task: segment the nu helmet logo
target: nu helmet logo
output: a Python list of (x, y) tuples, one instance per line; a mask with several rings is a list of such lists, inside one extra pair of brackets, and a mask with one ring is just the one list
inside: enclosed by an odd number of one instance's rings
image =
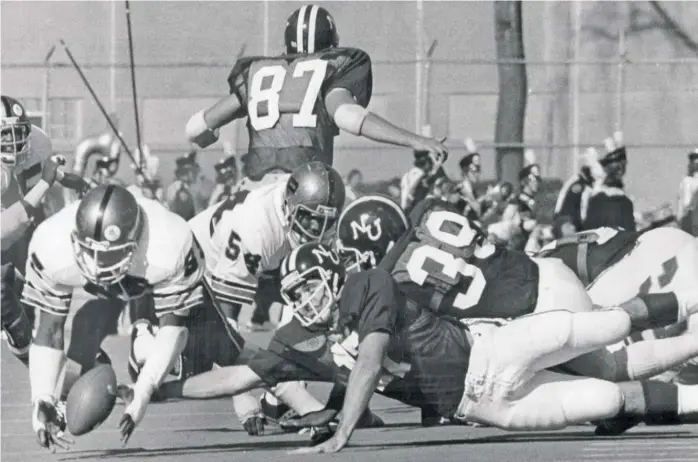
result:
[(366, 234), (371, 241), (377, 241), (382, 235), (381, 219), (378, 218), (371, 224), (368, 223), (368, 215), (362, 215), (360, 219), (361, 223), (356, 222), (358, 221), (352, 221), (350, 224), (351, 230), (352, 228), (353, 237), (356, 241), (359, 237), (360, 233)]

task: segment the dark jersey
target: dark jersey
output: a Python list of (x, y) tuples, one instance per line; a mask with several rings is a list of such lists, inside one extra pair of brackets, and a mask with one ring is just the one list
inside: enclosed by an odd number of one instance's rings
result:
[(533, 312), (537, 303), (539, 274), (537, 265), (525, 254), (485, 244), (483, 249), (490, 249), (483, 253), (478, 251), (473, 255), (474, 242), (482, 238), (476, 225), (455, 211), (454, 206), (443, 201), (428, 199), (416, 207), (410, 217), (414, 227), (406, 233), (387, 254), (380, 265), (391, 273), (409, 300), (438, 314), (461, 318), (487, 317), (492, 318), (513, 318)]
[(390, 334), (391, 338), (382, 376), (377, 389), (378, 392), (411, 405), (431, 409), (447, 417), (453, 415), (462, 397), (470, 350), (464, 327), (449, 319), (437, 317), (405, 299), (392, 277), (380, 268), (348, 276), (339, 305), (339, 334), (302, 327), (295, 319), (277, 330), (268, 348), (257, 353), (248, 364), (268, 385), (294, 380), (330, 381), (346, 384), (356, 359), (360, 342), (373, 332), (384, 332)]
[(613, 187), (604, 187), (599, 191), (595, 192), (589, 201), (585, 219), (583, 225), (583, 230), (589, 230), (604, 227), (620, 228), (629, 231), (636, 231), (636, 226), (633, 202), (627, 196), (622, 189)]
[(351, 48), (332, 48), (311, 54), (285, 55), (274, 57), (250, 57), (238, 59), (228, 79), (231, 93), (236, 94), (248, 118), (247, 124), (249, 136), (248, 153), (243, 158), (245, 175), (256, 181), (269, 171), (279, 169), (289, 172), (302, 164), (316, 160), (331, 165), (333, 160), (333, 139), (339, 132), (325, 108), (325, 96), (334, 88), (344, 88), (350, 91), (358, 104), (366, 108), (372, 95), (372, 71), (370, 57), (362, 50)]
[(598, 228), (598, 229), (581, 232), (569, 237), (560, 239), (549, 244), (540, 251), (538, 256), (542, 257), (559, 258), (576, 274), (586, 287), (593, 282), (600, 274), (623, 258), (634, 249), (642, 232), (626, 231), (621, 231), (610, 228)]
[(590, 191), (592, 185), (590, 180), (584, 175), (580, 173), (564, 184), (558, 196), (554, 214), (557, 217), (568, 217), (574, 225), (577, 230), (581, 230), (583, 221), (581, 209), (583, 197), (586, 191)]

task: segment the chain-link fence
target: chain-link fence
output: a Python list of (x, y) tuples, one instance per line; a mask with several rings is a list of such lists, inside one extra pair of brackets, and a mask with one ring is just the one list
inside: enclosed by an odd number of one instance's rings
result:
[[(684, 172), (685, 154), (698, 145), (698, 116), (694, 108), (698, 106), (698, 59), (632, 60), (621, 56), (614, 59), (581, 61), (526, 61), (528, 92), (525, 126), (525, 147), (535, 149), (545, 176), (563, 179), (572, 173), (579, 155), (590, 145), (602, 149), (602, 140), (617, 130), (623, 130), (629, 151), (628, 188), (642, 209), (673, 201), (677, 183)], [(484, 178), (495, 176), (494, 134), (498, 97), (498, 62), (494, 60), (460, 60), (436, 59), (422, 62), (421, 93), (416, 88), (416, 61), (374, 60), (373, 66), (375, 86), (371, 109), (399, 125), (410, 129), (428, 123), (434, 136), (447, 136), (451, 152), (448, 168), (453, 177), (458, 176), (457, 162), (465, 152), (462, 139), (472, 137), (482, 151)], [(226, 92), (225, 80), (232, 63), (182, 62), (138, 65), (140, 104), (144, 140), (162, 157), (162, 171), (166, 180), (171, 173), (174, 154), (180, 154), (188, 149), (182, 128), (190, 115), (209, 105)], [(59, 150), (69, 152), (80, 137), (103, 130), (106, 124), (87, 92), (74, 90), (75, 70), (67, 63), (55, 63), (49, 67), (11, 64), (3, 69), (4, 76), (17, 72), (30, 73), (47, 83), (47, 109), (44, 124)], [(343, 134), (336, 141), (335, 160), (341, 171), (360, 168), (368, 182), (402, 175), (412, 159), (408, 150), (380, 145)], [(127, 64), (96, 63), (83, 66), (100, 94), (107, 94), (108, 82), (117, 81), (115, 102), (105, 98), (104, 104), (117, 108), (120, 124), (128, 139), (135, 138)], [(248, 141), (244, 121), (232, 124), (223, 131), (221, 138), (231, 152), (244, 153)], [(201, 156), (202, 166), (207, 170), (223, 153), (223, 142)], [(38, 114), (43, 112), (43, 97), (24, 99), (28, 110)], [(203, 80), (209, 85), (193, 85)], [(120, 173), (128, 175), (128, 167)]]

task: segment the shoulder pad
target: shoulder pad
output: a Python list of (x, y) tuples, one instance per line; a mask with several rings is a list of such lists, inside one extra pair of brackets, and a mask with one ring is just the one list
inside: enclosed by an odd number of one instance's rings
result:
[(230, 73), (227, 80), (230, 89), (230, 93), (236, 93), (237, 84), (237, 80), (242, 74), (248, 70), (250, 66), (253, 62), (265, 58), (261, 56), (256, 56), (254, 57), (242, 57), (238, 59), (235, 63), (233, 68)]

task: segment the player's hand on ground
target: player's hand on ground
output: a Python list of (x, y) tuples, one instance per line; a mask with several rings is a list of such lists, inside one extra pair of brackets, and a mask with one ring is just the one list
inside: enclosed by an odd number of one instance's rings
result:
[(243, 428), (245, 429), (249, 436), (260, 436), (264, 435), (265, 425), (265, 420), (264, 416), (260, 415), (255, 415), (247, 418), (243, 423)]
[(330, 453), (334, 453), (338, 452), (345, 447), (347, 442), (342, 439), (338, 438), (335, 433), (332, 437), (321, 443), (314, 446), (309, 447), (305, 448), (300, 448), (290, 452), (290, 453), (295, 455), (300, 454), (313, 454)]
[(439, 140), (432, 138), (419, 136), (412, 142), (412, 149), (416, 151), (428, 151), (435, 165), (440, 165), (444, 163), (448, 157), (448, 150), (443, 143), (446, 138)]
[(32, 421), (33, 429), (37, 437), (38, 444), (43, 447), (55, 452), (57, 446), (62, 449), (68, 450), (73, 441), (64, 436), (66, 425), (64, 414), (54, 403), (53, 400), (45, 399), (37, 399), (34, 404), (32, 414)]
[(132, 401), (127, 405), (119, 424), (121, 435), (121, 439), (124, 446), (125, 446), (137, 426), (143, 418), (149, 401), (148, 399), (144, 399), (136, 395), (132, 397)]
[(305, 428), (326, 426), (335, 418), (339, 411), (332, 409), (324, 409), (322, 410), (308, 413), (303, 416), (283, 420), (279, 421), (279, 425), (284, 429), (288, 429), (299, 430)]

